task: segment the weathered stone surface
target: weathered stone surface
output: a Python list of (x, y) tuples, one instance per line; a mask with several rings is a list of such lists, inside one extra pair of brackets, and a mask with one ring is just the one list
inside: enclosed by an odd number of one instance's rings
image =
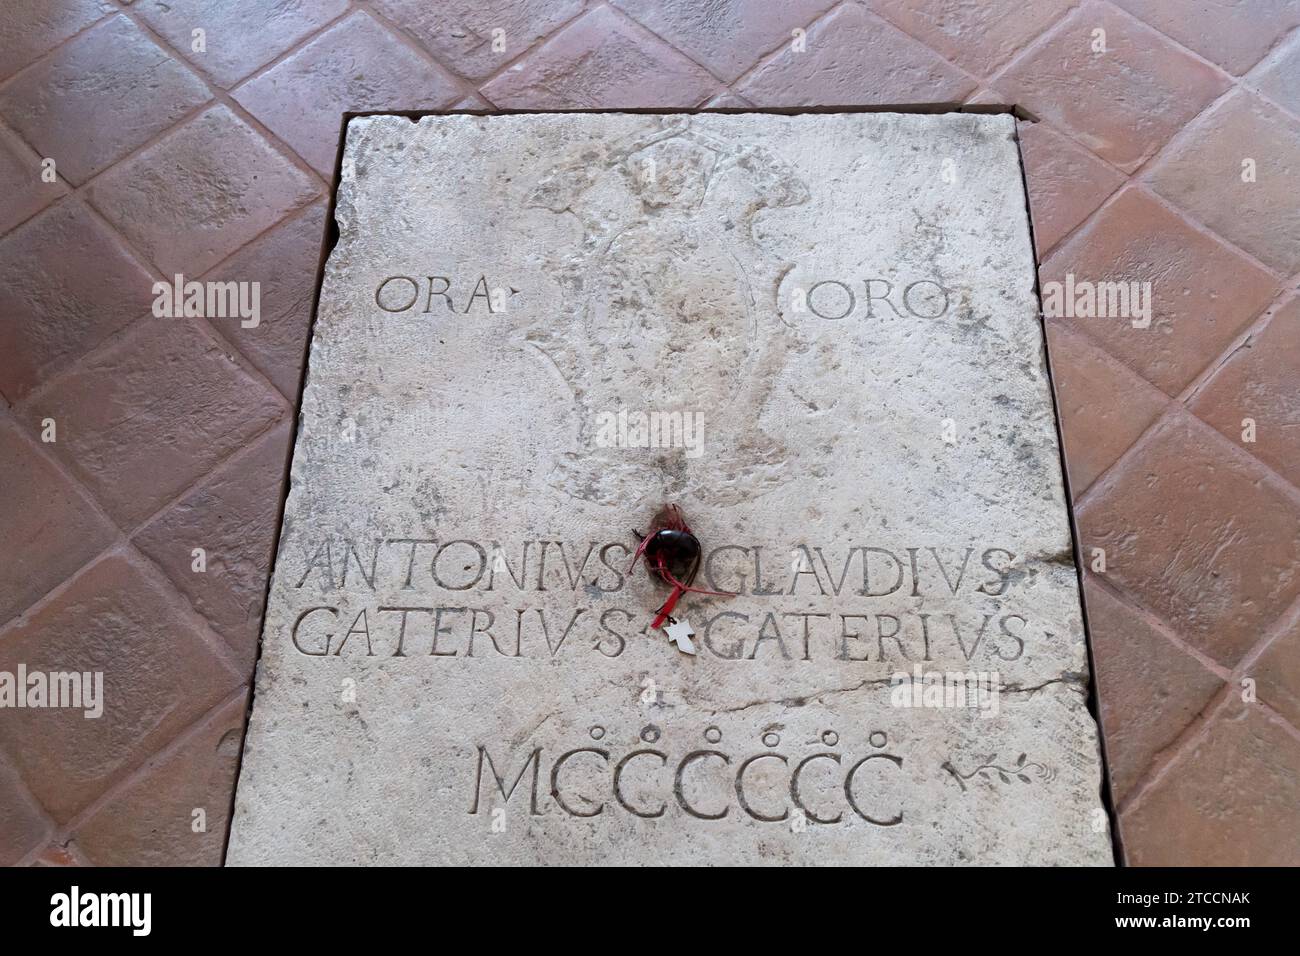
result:
[[(341, 236), (326, 266), (227, 862), (778, 863), (1111, 863), (1095, 724), (1086, 706), (1086, 658), (1013, 123), (1007, 115), (565, 115), (362, 118), (350, 124), (336, 212)], [(697, 656), (683, 655), (648, 625), (667, 592), (642, 569), (625, 574), (635, 536), (665, 500), (681, 504), (707, 555), (697, 584), (741, 592), (732, 598), (689, 595), (677, 615), (694, 624)], [(927, 675), (963, 672), (993, 683), (976, 706), (907, 707), (891, 679), (918, 666)], [(603, 426), (617, 414), (677, 413), (703, 430), (671, 447), (646, 447)]]

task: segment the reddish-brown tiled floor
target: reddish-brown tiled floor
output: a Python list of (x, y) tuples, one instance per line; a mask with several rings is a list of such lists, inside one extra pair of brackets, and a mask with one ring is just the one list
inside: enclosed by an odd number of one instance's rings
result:
[[(685, 0), (322, 0), (298, 5), (253, 0), (6, 0), (0, 18), (0, 665), (104, 670), (113, 706), (96, 722), (54, 711), (8, 712), (0, 725), (0, 863), (215, 863), (220, 860), (297, 390), (340, 114), (346, 109), (1014, 103), (1039, 121), (1020, 124), (1043, 279), (1150, 280), (1155, 314), (1146, 329), (1116, 319), (1048, 318), (1048, 334), (1083, 553), (1090, 564), (1086, 590), (1112, 784), (1131, 863), (1300, 863), (1300, 103), (1300, 6), (1292, 0), (1245, 0), (1228, 6), (1183, 0), (863, 0), (732, 0), (706, 4)], [(177, 273), (262, 282), (262, 325), (246, 330), (235, 320), (158, 321), (150, 315), (151, 283)], [(192, 549), (206, 549), (207, 571), (194, 572)], [(41, 181), (44, 159), (54, 160), (57, 180)]]

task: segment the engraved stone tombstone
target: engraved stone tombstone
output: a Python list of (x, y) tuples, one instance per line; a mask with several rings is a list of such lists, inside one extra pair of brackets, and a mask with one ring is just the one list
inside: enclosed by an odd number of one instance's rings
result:
[[(348, 127), (335, 213), (339, 234), (325, 269), (229, 847), (228, 863), (614, 863), (1111, 864), (1096, 724), (1087, 707), (1087, 658), (1013, 118), (1003, 115), (589, 114), (353, 118)], [(687, 595), (673, 615), (693, 632), (691, 656), (650, 625), (669, 589), (629, 558), (661, 504), (679, 504), (704, 550), (696, 585), (736, 596)]]

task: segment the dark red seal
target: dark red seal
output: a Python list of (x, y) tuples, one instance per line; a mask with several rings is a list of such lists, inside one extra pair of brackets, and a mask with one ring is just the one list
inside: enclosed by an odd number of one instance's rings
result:
[(628, 570), (630, 574), (643, 554), (650, 573), (674, 589), (658, 611), (651, 627), (658, 630), (666, 620), (672, 623), (671, 612), (685, 593), (689, 592), (720, 596), (735, 596), (730, 592), (722, 592), (692, 587), (701, 562), (702, 549), (699, 541), (692, 532), (679, 507), (674, 504), (667, 504), (656, 513), (647, 534), (634, 531), (640, 542)]

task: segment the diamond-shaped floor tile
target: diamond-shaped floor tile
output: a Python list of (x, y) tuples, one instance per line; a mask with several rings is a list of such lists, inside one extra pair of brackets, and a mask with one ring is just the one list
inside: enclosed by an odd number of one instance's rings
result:
[(697, 106), (718, 91), (719, 84), (703, 69), (645, 30), (609, 8), (601, 7), (579, 18), (482, 87), (483, 93), (498, 107), (537, 109)]
[(150, 319), (58, 381), (31, 403), (28, 425), (36, 432), (42, 419), (51, 418), (57, 423), (58, 440), (50, 450), (90, 488), (106, 509), (126, 530), (145, 518), (234, 451), (286, 414), (271, 388), (250, 378), (212, 336), (195, 327), (193, 319)]
[(1292, 618), (1285, 626), (1282, 633), (1276, 636), (1246, 673), (1246, 677), (1255, 679), (1258, 698), (1276, 710), (1295, 727), (1300, 727), (1300, 622)]
[(583, 11), (584, 0), (440, 0), (436, 4), (424, 0), (373, 0), (373, 8), (457, 72), (476, 81), (482, 81)]
[(290, 162), (226, 106), (208, 110), (166, 135), (163, 139), (98, 177), (88, 190), (90, 201), (169, 277), (179, 273), (191, 278), (203, 273), (281, 219), (286, 213), (314, 199), (321, 191), (317, 181)]
[(1076, 499), (1137, 439), (1165, 408), (1168, 398), (1082, 336), (1059, 323), (1049, 323), (1047, 327), (1050, 362), (1070, 479), (1070, 491)]
[(1257, 706), (1239, 704), (1232, 706), (1213, 722), (1206, 735), (1175, 761), (1136, 805), (1123, 812), (1122, 824), (1129, 863), (1141, 866), (1287, 866), (1300, 861), (1300, 828), (1296, 827), (1296, 807), (1300, 805), (1300, 741)]
[(236, 317), (211, 319), (211, 324), (230, 340), (292, 402), (296, 402), (308, 343), (318, 268), (325, 238), (325, 204), (317, 203), (291, 217), (244, 248), (206, 276), (205, 280), (256, 282), (260, 290), (258, 323)]
[(0, 624), (26, 609), (115, 540), (119, 531), (95, 509), (84, 493), (52, 462), (39, 452), (13, 423), (0, 419), (0, 514), (0, 541), (4, 542), (5, 558), (0, 563)]
[[(229, 87), (347, 10), (347, 0), (312, 0), (308, 3), (268, 3), (263, 0), (136, 0), (132, 9), (194, 65), (224, 87)], [(194, 29), (203, 29), (203, 50), (195, 50)]]
[(236, 687), (240, 679), (205, 646), (195, 623), (178, 609), (178, 596), (168, 594), (128, 556), (109, 555), (84, 571), (53, 599), (21, 624), (0, 635), (0, 670), (16, 673), (20, 663), (30, 672), (102, 673), (102, 715), (87, 718), (85, 708), (14, 708), (0, 722), (0, 744), (12, 758), (33, 794), (56, 820), (63, 824)]
[(233, 94), (239, 102), (326, 178), (334, 174), (343, 114), (348, 111), (437, 109), (447, 107), (463, 95), (455, 78), (429, 61), (367, 15), (358, 12), (343, 20), (273, 67), (237, 88)]
[(9, 231), (67, 193), (67, 187), (57, 175), (57, 166), (53, 181), (46, 182), (43, 178), (42, 158), (37, 155), (11, 131), (0, 125), (0, 236)]
[(1176, 409), (1168, 412), (1142, 444), (1127, 456), (1093, 489), (1077, 515), (1085, 555), (1105, 549), (1105, 579), (1163, 620), (1174, 632), (1225, 667), (1232, 668), (1300, 594), (1300, 497), (1190, 414)]
[(1300, 299), (1293, 299), (1225, 360), (1194, 398), (1190, 407), (1203, 420), (1211, 424), (1227, 438), (1271, 466), (1295, 485), (1300, 487), (1300, 390), (1297, 386), (1297, 371), (1300, 367)]
[(707, 3), (662, 3), (657, 0), (614, 0), (615, 5), (659, 36), (729, 83), (751, 68), (761, 56), (792, 40), (792, 30), (802, 27), (834, 5), (834, 0), (790, 0), (777, 4), (759, 0), (723, 0)]
[(847, 105), (902, 105), (926, 103), (961, 102), (977, 84), (923, 44), (852, 3), (842, 7), (817, 22), (808, 33), (802, 50), (791, 43), (741, 83), (737, 90), (758, 106)]
[(13, 866), (49, 839), (52, 829), (49, 820), (33, 800), (15, 770), (0, 753), (0, 866)]
[[(251, 675), (256, 658), (266, 587), (277, 530), (291, 436), (286, 423), (262, 438), (254, 451), (219, 469), (208, 481), (146, 525), (132, 538), (137, 547), (151, 558), (227, 642)], [(194, 569), (193, 549), (202, 548), (204, 560), (201, 572)]]
[(46, 0), (5, 0), (3, 14), (0, 18), (0, 80), (14, 74), (97, 20), (115, 9), (109, 0), (61, 0), (57, 4)]
[(1068, 132), (1099, 156), (1130, 173), (1158, 151), (1175, 132), (1229, 86), (1227, 78), (1154, 31), (1104, 3), (1088, 2), (1074, 12), (1047, 42), (1013, 64), (995, 81), (996, 88), (1033, 114)]
[(76, 829), (77, 844), (96, 866), (218, 866), (222, 860), (229, 815), (230, 794), (234, 787), (242, 743), (247, 697), (242, 693), (204, 720), (141, 777), (132, 781)]
[(1298, 31), (1261, 65), (1251, 78), (1261, 93), (1276, 103), (1290, 110), (1293, 114), (1300, 113), (1300, 31)]
[(1017, 126), (1034, 228), (1034, 238), (1040, 262), (1062, 238), (1081, 223), (1124, 183), (1124, 176), (1043, 123), (1022, 122)]
[(1193, 3), (1171, 3), (1166, 0), (1114, 0), (1117, 4), (1152, 26), (1232, 73), (1240, 76), (1258, 62), (1275, 41), (1300, 23), (1300, 6), (1292, 0), (1233, 0), (1226, 2), (1203, 0)]
[[(1227, 348), (1234, 338), (1273, 299), (1279, 287), (1275, 278), (1138, 189), (1128, 188), (1096, 215), (1086, 226), (1057, 248), (1039, 270), (1047, 323), (1062, 321), (1083, 331), (1112, 354), (1168, 394), (1175, 397)], [(1106, 289), (1117, 290), (1113, 283), (1124, 283), (1129, 293), (1139, 284), (1127, 307), (1117, 296), (1105, 297)], [(1088, 308), (1089, 295), (1105, 306)]]
[(988, 77), (1059, 19), (1071, 5), (1071, 0), (1039, 0), (1030, 4), (1019, 0), (980, 0), (976, 2), (954, 2), (950, 0), (866, 0), (868, 6), (957, 65), (980, 77)]
[(1223, 680), (1159, 632), (1158, 628), (1099, 584), (1087, 580), (1086, 595), (1092, 651), (1097, 670), (1095, 677), (1114, 800), (1122, 801), (1134, 784), (1144, 776), (1154, 757), (1171, 744), (1210, 703), (1223, 685)]
[(58, 371), (127, 325), (150, 314), (153, 278), (116, 236), (80, 203), (72, 199), (39, 215), (0, 240), (0, 356), (0, 391), (14, 402), (57, 375)]
[(1300, 123), (1264, 98), (1239, 90), (1191, 125), (1146, 176), (1155, 191), (1261, 261), (1288, 276), (1300, 268)]
[(41, 156), (55, 159), (59, 173), (78, 185), (162, 131), (184, 115), (211, 98), (206, 85), (125, 16), (115, 16), (95, 26), (61, 48), (0, 91), (0, 113)]

